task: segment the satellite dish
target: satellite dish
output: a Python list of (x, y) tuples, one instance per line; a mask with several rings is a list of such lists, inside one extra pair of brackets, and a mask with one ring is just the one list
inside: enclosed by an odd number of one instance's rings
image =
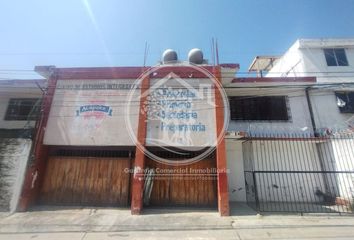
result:
[(191, 49), (188, 54), (188, 59), (190, 63), (198, 64), (202, 64), (203, 62), (203, 53), (200, 49), (196, 48), (192, 49)]
[(179, 59), (178, 58), (176, 51), (175, 51), (171, 49), (168, 49), (163, 52), (162, 59), (163, 63), (175, 62)]

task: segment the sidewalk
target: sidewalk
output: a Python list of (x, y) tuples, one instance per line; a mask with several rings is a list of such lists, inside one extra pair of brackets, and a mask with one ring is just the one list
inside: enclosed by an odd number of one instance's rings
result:
[(296, 215), (275, 215), (261, 216), (251, 211), (240, 211), (229, 217), (220, 217), (216, 211), (192, 211), (177, 209), (173, 210), (161, 209), (146, 209), (143, 215), (133, 217), (128, 209), (63, 208), (43, 207), (30, 212), (12, 214), (0, 213), (0, 239), (74, 239), (101, 239), (207, 239), (331, 239), (335, 238), (344, 239), (354, 239), (354, 216), (324, 215), (308, 215), (304, 216)]

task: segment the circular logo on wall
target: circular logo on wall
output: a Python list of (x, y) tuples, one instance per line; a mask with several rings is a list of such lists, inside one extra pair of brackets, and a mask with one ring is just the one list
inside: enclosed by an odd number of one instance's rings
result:
[[(129, 135), (138, 148), (149, 158), (164, 164), (171, 165), (184, 165), (193, 163), (206, 158), (214, 152), (217, 145), (224, 137), (229, 121), (229, 105), (227, 96), (219, 80), (210, 72), (201, 66), (196, 65), (189, 63), (165, 64), (156, 66), (148, 69), (137, 79), (128, 95), (128, 103), (126, 107), (125, 121), (128, 129)], [(145, 120), (146, 128), (146, 138), (142, 139), (137, 137), (137, 131), (145, 131), (145, 128), (135, 129), (132, 123), (140, 116)], [(217, 122), (222, 125), (221, 131), (217, 131)], [(223, 115), (218, 115), (216, 110), (221, 108)], [(135, 98), (139, 95), (139, 99)]]

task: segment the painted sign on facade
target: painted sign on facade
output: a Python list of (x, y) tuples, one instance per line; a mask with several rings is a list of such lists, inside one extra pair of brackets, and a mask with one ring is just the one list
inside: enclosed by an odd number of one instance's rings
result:
[[(44, 138), (44, 144), (53, 145), (94, 146), (123, 146), (134, 145), (127, 131), (125, 124), (125, 114), (127, 102), (127, 96), (132, 88), (134, 88), (134, 81), (130, 80), (120, 80), (58, 80), (55, 92)], [(136, 133), (138, 121), (139, 102), (131, 103), (130, 113), (130, 117), (132, 129)], [(140, 98), (137, 90), (135, 99)]]
[(215, 103), (214, 98), (214, 84), (208, 79), (180, 79), (175, 76), (174, 78), (164, 79), (153, 79), (151, 83), (148, 106), (148, 124), (147, 139), (146, 141), (148, 146), (163, 146), (186, 147), (195, 147), (202, 148), (216, 145)]

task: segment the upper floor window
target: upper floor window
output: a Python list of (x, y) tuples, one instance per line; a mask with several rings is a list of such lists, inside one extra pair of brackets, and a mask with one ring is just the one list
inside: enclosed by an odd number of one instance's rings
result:
[(324, 49), (324, 52), (326, 60), (328, 66), (348, 66), (348, 61), (346, 56), (345, 49), (341, 48), (333, 48), (329, 49)]
[(285, 96), (264, 96), (260, 97), (256, 96), (239, 96), (235, 97), (229, 97), (230, 106), (230, 110), (231, 120), (238, 120), (273, 121), (287, 121), (291, 118), (289, 114), (288, 102), (288, 98)]
[(335, 92), (335, 93), (337, 100), (337, 106), (338, 106), (341, 113), (354, 113), (354, 92)]
[(18, 98), (14, 99), (10, 99), (6, 113), (5, 118), (5, 120), (36, 120), (39, 112), (40, 103), (39, 99), (33, 98)]

